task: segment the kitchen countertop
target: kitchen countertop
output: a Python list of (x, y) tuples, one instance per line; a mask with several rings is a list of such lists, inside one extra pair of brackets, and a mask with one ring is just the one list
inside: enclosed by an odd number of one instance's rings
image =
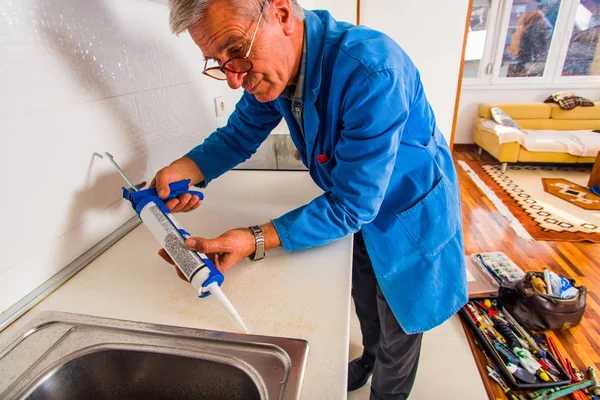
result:
[[(310, 349), (303, 391), (304, 399), (345, 399), (349, 336), (352, 239), (348, 236), (329, 245), (299, 252), (285, 253), (282, 248), (269, 250), (265, 259), (259, 262), (245, 260), (226, 272), (223, 289), (252, 333), (256, 334), (306, 339), (309, 343)], [(35, 307), (33, 311), (52, 310), (168, 325), (233, 332), (241, 332), (237, 324), (213, 297), (199, 299), (190, 284), (179, 279), (172, 267), (157, 256), (160, 245), (144, 226), (140, 225), (133, 230), (85, 268)], [(305, 171), (232, 171), (212, 182), (204, 191), (205, 199), (200, 207), (191, 213), (176, 214), (176, 218), (193, 236), (214, 237), (231, 228), (264, 223), (310, 201), (322, 192)], [(9, 328), (17, 328), (20, 319)]]

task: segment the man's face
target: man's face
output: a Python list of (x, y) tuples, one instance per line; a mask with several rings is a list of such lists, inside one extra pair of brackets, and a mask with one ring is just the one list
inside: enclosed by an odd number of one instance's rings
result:
[[(276, 7), (268, 6), (264, 9), (263, 21), (259, 27), (248, 59), (254, 64), (252, 70), (246, 73), (238, 73), (226, 71), (228, 85), (234, 89), (242, 87), (257, 98), (261, 102), (271, 101), (277, 98), (292, 81), (295, 68), (294, 63), (295, 57), (289, 34), (278, 17), (278, 11)], [(205, 58), (215, 60), (221, 64), (236, 56), (244, 56), (249, 48), (254, 31), (257, 26), (258, 14), (255, 19), (239, 16), (227, 0), (216, 0), (210, 5), (202, 22), (189, 30), (191, 37), (201, 50)], [(264, 18), (269, 12), (268, 23)]]

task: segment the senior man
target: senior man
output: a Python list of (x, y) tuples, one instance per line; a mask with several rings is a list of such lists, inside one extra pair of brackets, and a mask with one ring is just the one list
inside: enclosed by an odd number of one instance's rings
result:
[[(404, 399), (409, 395), (416, 374), (423, 332), (443, 323), (467, 301), (460, 201), (456, 173), (447, 144), (439, 130), (415, 65), (397, 44), (379, 31), (335, 21), (327, 11), (305, 11), (293, 0), (170, 0), (170, 25), (176, 35), (187, 30), (206, 58), (204, 75), (227, 82), (232, 89), (244, 88), (244, 92), (226, 126), (218, 129), (199, 146), (157, 173), (153, 183), (163, 198), (169, 194), (168, 183), (187, 178), (201, 187), (250, 157), (284, 117), (302, 160), (316, 184), (325, 191), (311, 202), (265, 224), (231, 230), (214, 239), (191, 238), (186, 241), (188, 248), (211, 255), (220, 269), (224, 271), (247, 256), (256, 261), (264, 257), (264, 251), (281, 245), (288, 252), (324, 245), (354, 232), (352, 292), (363, 336), (364, 354), (348, 365), (348, 391), (364, 386), (372, 373), (371, 399)], [(186, 212), (199, 207), (199, 198), (185, 195), (166, 203), (173, 212)], [(162, 257), (172, 262), (162, 249)]]

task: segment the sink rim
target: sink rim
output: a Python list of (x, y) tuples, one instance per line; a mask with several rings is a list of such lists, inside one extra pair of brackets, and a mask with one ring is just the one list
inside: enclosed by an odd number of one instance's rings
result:
[[(244, 334), (133, 321), (54, 311), (41, 311), (28, 314), (19, 321), (19, 325), (0, 334), (0, 371), (7, 365), (6, 356), (11, 361), (19, 361), (19, 353), (27, 350), (33, 342), (25, 343), (29, 340), (37, 342), (35, 334), (49, 328), (56, 327), (56, 331), (41, 337), (44, 346), (27, 363), (23, 362), (21, 370), (16, 369), (15, 374), (3, 378), (0, 374), (0, 397), (27, 394), (63, 365), (87, 352), (101, 351), (119, 345), (118, 340), (108, 341), (90, 346), (84, 346), (74, 350), (68, 347), (74, 344), (68, 343), (58, 350), (55, 349), (63, 339), (75, 331), (79, 334), (86, 329), (96, 329), (98, 334), (112, 333), (132, 337), (136, 340), (144, 340), (148, 338), (160, 343), (170, 342), (174, 345), (144, 345), (129, 343), (119, 348), (132, 350), (134, 347), (150, 349), (155, 353), (167, 353), (186, 357), (206, 359), (209, 352), (207, 348), (221, 352), (215, 361), (222, 362), (228, 357), (223, 356), (223, 351), (231, 351), (239, 356), (244, 353), (251, 354), (253, 350), (263, 361), (263, 365), (255, 364), (260, 372), (256, 372), (250, 363), (244, 363), (246, 367), (240, 368), (240, 363), (244, 359), (229, 357), (237, 361), (228, 364), (245, 372), (260, 390), (262, 385), (267, 385), (271, 394), (263, 398), (300, 399), (308, 360), (309, 346), (307, 340), (282, 337)], [(283, 373), (283, 381), (276, 382), (269, 378), (266, 367), (276, 360), (283, 363), (286, 358)], [(184, 347), (186, 341), (193, 344), (196, 349)], [(55, 351), (53, 360), (49, 361), (48, 353)], [(198, 347), (202, 349), (203, 355), (199, 357)], [(253, 373), (248, 371), (255, 371), (258, 378), (258, 383)], [(91, 347), (95, 349), (91, 351), (85, 347)], [(78, 340), (76, 336), (69, 341)], [(67, 353), (60, 357), (60, 352)]]

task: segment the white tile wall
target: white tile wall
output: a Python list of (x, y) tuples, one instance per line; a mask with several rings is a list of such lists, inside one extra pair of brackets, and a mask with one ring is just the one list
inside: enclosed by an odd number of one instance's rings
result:
[[(0, 294), (0, 314), (134, 215), (131, 209), (120, 197), (121, 178), (109, 163), (98, 155), (109, 150), (134, 181), (150, 180), (156, 171), (200, 142), (216, 127), (224, 124), (242, 92), (230, 90), (225, 84), (201, 76), (202, 54), (186, 34), (178, 38), (169, 33), (167, 5), (145, 0), (0, 0), (0, 180), (5, 188), (0, 205)], [(213, 100), (216, 95), (226, 98), (228, 112), (224, 117), (215, 118)]]
[[(3, 232), (3, 239), (0, 243), (0, 251), (4, 256), (0, 262), (0, 274), (15, 266), (37, 248), (45, 246), (59, 236), (83, 223), (90, 214), (103, 209), (118, 201), (121, 181), (111, 166), (95, 154), (108, 150), (121, 161), (127, 173), (131, 174), (133, 179), (142, 180), (148, 169), (148, 157), (139, 125), (134, 96), (129, 95), (95, 102), (91, 102), (7, 118), (0, 122), (3, 144), (0, 148), (0, 180), (16, 194), (16, 198), (8, 201), (8, 207), (0, 207), (0, 217), (5, 227), (10, 227), (10, 232)], [(0, 285), (12, 283), (0, 278)], [(31, 238), (35, 238), (36, 245), (32, 246)]]
[[(226, 124), (227, 117), (233, 110), (235, 105), (239, 99), (241, 91), (230, 91), (225, 83), (207, 78), (196, 82), (142, 92), (135, 95), (137, 102), (142, 127), (150, 155), (152, 169), (156, 171), (169, 164), (175, 158), (184, 154), (194, 146), (200, 143), (218, 127)], [(221, 93), (227, 108), (223, 117), (215, 118), (213, 93)]]

